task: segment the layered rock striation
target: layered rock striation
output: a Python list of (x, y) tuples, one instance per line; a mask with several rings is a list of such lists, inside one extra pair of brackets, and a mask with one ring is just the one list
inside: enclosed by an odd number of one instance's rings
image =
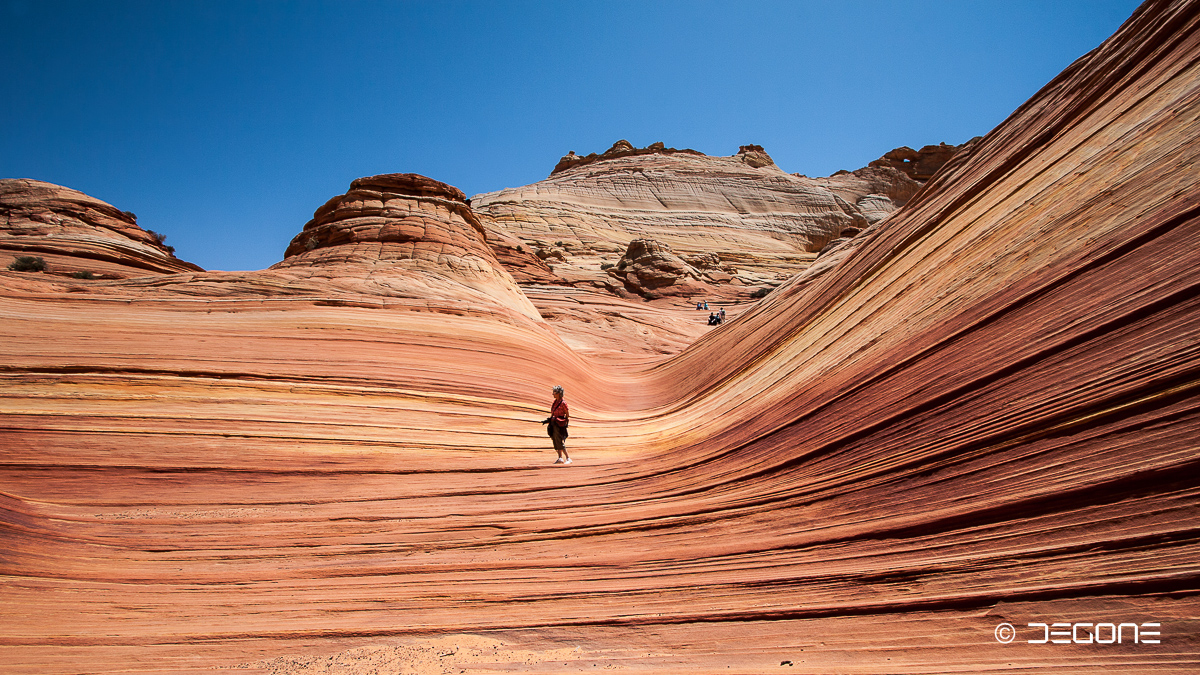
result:
[[(608, 274), (622, 285), (622, 290), (649, 299), (655, 299), (669, 295), (692, 297), (704, 297), (712, 294), (712, 290), (705, 281), (706, 274), (674, 253), (668, 246), (652, 240), (636, 239), (631, 241), (626, 251), (615, 265), (607, 269)], [(714, 254), (692, 256), (697, 266), (719, 268), (719, 257)]]
[[(717, 256), (727, 274), (711, 280), (710, 288), (697, 288), (721, 299), (744, 297), (764, 285), (774, 286), (805, 268), (824, 247), (848, 228), (860, 229), (885, 217), (915, 194), (921, 183), (892, 167), (867, 168), (821, 180), (782, 172), (760, 145), (744, 145), (731, 157), (709, 157), (693, 150), (677, 150), (658, 143), (641, 149), (621, 140), (604, 153), (580, 157), (571, 153), (561, 160), (548, 179), (532, 185), (473, 196), (470, 202), (494, 241), (516, 236), (524, 249), (548, 262), (550, 275), (543, 270), (523, 283), (553, 283), (587, 287), (608, 287), (606, 275), (633, 240), (655, 240), (681, 256)], [(528, 266), (519, 260), (514, 266), (502, 258), (514, 273)]]
[[(485, 313), (508, 321), (541, 324), (542, 318), (489, 248), (482, 228), (457, 188), (414, 174), (393, 174), (356, 179), (347, 193), (328, 200), (287, 247), (284, 260), (265, 270), (241, 272), (208, 272), (180, 260), (174, 273), (134, 274), (130, 270), (77, 280), (71, 279), (63, 262), (75, 253), (74, 242), (52, 234), (24, 233), (26, 249), (43, 253), (59, 275), (2, 272), (12, 293), (32, 298), (52, 297), (62, 292), (80, 300), (147, 302), (169, 307), (186, 299), (210, 310), (215, 305), (226, 311), (268, 306), (278, 309), (299, 305), (329, 305), (453, 314)], [(133, 233), (161, 244), (158, 238), (133, 226)], [(13, 207), (25, 211), (38, 206), (36, 202)], [(75, 191), (45, 184), (47, 190)]]
[(164, 244), (164, 237), (139, 227), (133, 214), (72, 189), (40, 181), (25, 179), (0, 179), (0, 267), (7, 267), (18, 257), (42, 258), (48, 274), (64, 276), (83, 274), (104, 278), (119, 278), (202, 270), (199, 266), (175, 258), (172, 249)]
[(314, 217), (288, 245), (284, 260), (270, 269), (308, 277), (335, 279), (339, 286), (369, 284), (373, 292), (392, 297), (433, 298), (469, 297), (473, 301), (485, 300), (500, 307), (517, 310), (531, 318), (539, 318), (536, 310), (495, 256), (487, 241), (487, 234), (458, 188), (415, 174), (389, 174), (355, 179), (346, 193), (332, 198), (314, 213)]
[[(1200, 482), (1195, 438), (1200, 437), (1200, 208), (1192, 168), (1200, 158), (1200, 2), (1156, 0), (1142, 6), (1115, 36), (1067, 69), (965, 154), (961, 153), (892, 215), (860, 230), (733, 322), (707, 333), (675, 357), (604, 362), (581, 357), (544, 324), (495, 309), (502, 296), (483, 292), (427, 301), (480, 307), (471, 312), (386, 311), (342, 304), (236, 302), (198, 297), (212, 282), (179, 274), (151, 302), (43, 289), (0, 292), (0, 575), (0, 659), (16, 673), (241, 670), (270, 673), (473, 672), (521, 671), (1006, 673), (1024, 671), (1179, 673), (1200, 669)], [(351, 193), (309, 230), (335, 226), (263, 279), (327, 269), (326, 284), (376, 269), (357, 245), (384, 249), (386, 223), (353, 225), (368, 198)], [(552, 383), (565, 385), (572, 410), (570, 467), (554, 466), (543, 426)], [(367, 185), (382, 205), (411, 198), (423, 213), (451, 198)], [(1082, 644), (1043, 643), (1037, 623), (1069, 625)], [(537, 284), (565, 309), (586, 290), (575, 286)], [(430, 218), (477, 232), (453, 207)], [(380, 275), (405, 280), (410, 258), (396, 258)], [(428, 269), (457, 294), (464, 272)], [(699, 272), (702, 252), (673, 252)], [(112, 280), (108, 287), (139, 287), (143, 280)]]
[(905, 146), (894, 149), (884, 154), (881, 158), (870, 163), (867, 168), (891, 168), (901, 171), (913, 180), (923, 183), (930, 179), (959, 152), (968, 148), (980, 139), (977, 137), (959, 146), (943, 144), (923, 146), (919, 151)]
[(839, 172), (827, 178), (811, 179), (816, 183), (825, 188), (850, 204), (861, 214), (866, 225), (876, 223), (907, 203), (919, 190), (923, 183), (913, 179), (903, 172), (896, 168), (870, 166), (850, 172)]

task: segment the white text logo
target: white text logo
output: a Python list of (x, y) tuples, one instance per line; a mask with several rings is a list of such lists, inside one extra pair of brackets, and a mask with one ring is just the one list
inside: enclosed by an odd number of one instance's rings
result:
[[(1161, 624), (1157, 622), (1129, 623), (1062, 622), (1046, 623), (1035, 622), (1026, 624), (1032, 631), (1034, 638), (1026, 641), (1031, 644), (1159, 644), (1160, 630)], [(994, 634), (997, 641), (1004, 644), (1012, 643), (1017, 638), (1017, 629), (1010, 623), (1001, 623), (996, 627)]]

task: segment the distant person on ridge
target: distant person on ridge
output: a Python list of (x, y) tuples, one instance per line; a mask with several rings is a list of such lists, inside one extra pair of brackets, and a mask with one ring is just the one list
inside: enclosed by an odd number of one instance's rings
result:
[(562, 386), (554, 386), (552, 390), (554, 398), (551, 408), (551, 416), (542, 422), (548, 425), (548, 434), (551, 438), (558, 457), (554, 463), (567, 465), (572, 463), (565, 447), (564, 440), (568, 437), (569, 407), (563, 399), (564, 395), (564, 390)]

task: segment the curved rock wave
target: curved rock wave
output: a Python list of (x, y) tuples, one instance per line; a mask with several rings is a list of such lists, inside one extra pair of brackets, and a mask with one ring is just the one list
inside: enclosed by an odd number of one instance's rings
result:
[[(581, 358), (536, 320), (498, 320), (502, 312), (454, 315), (341, 306), (234, 307), (233, 300), (156, 296), (154, 303), (43, 289), (6, 293), (2, 305), (4, 454), (0, 467), (1, 656), (18, 673), (241, 666), (268, 672), (367, 672), (383, 663), (430, 672), (627, 668), (658, 672), (985, 672), (1054, 667), (1071, 672), (1184, 672), (1195, 669), (1200, 587), (1200, 488), (1195, 438), (1200, 437), (1200, 204), (1195, 189), (1200, 114), (1200, 2), (1148, 2), (1108, 41), (1074, 64), (912, 196), (903, 209), (865, 229), (747, 312), (671, 358), (603, 362)], [(541, 420), (553, 382), (565, 385), (572, 408), (571, 467), (551, 466)], [(1036, 622), (1067, 625), (1091, 644), (1037, 644)], [(1096, 642), (1096, 625), (1130, 624), (1118, 645)], [(327, 244), (289, 259), (346, 247), (333, 231)]]

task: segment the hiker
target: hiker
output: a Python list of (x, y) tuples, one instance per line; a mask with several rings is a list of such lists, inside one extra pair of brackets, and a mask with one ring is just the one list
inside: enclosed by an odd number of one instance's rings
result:
[(719, 315), (720, 323), (724, 321), (726, 317), (726, 313), (724, 309), (725, 308), (719, 308)]
[(710, 313), (708, 320), (708, 326), (714, 326), (719, 324), (719, 320), (715, 313)]
[(549, 425), (547, 430), (558, 456), (554, 463), (568, 465), (572, 463), (565, 447), (564, 440), (568, 437), (569, 409), (564, 399), (564, 387), (555, 385), (552, 390), (554, 398), (551, 408), (551, 416), (542, 422)]

